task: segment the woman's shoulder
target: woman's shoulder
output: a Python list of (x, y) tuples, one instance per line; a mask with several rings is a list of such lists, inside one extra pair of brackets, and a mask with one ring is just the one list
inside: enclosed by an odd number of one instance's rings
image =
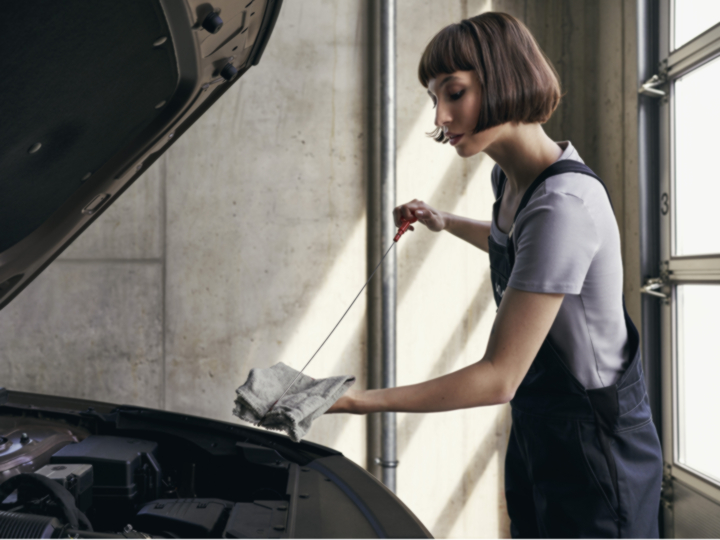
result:
[[(568, 196), (579, 200), (594, 214), (612, 211), (610, 199), (603, 183), (593, 176), (577, 172), (567, 172), (550, 177), (545, 181), (542, 189), (538, 189), (530, 200), (546, 197), (557, 199), (564, 199), (558, 196)], [(577, 161), (583, 162), (579, 158)]]
[[(606, 200), (607, 198), (605, 188), (601, 182), (596, 178), (587, 174), (576, 172), (567, 172), (552, 176), (545, 181), (545, 193), (562, 193), (576, 197), (583, 200), (590, 199), (595, 199), (596, 195), (603, 194)], [(581, 163), (581, 160), (576, 160)]]
[(525, 209), (518, 217), (516, 228), (518, 235), (532, 231), (552, 230), (554, 235), (562, 230), (570, 232), (572, 237), (586, 241), (593, 239), (600, 245), (605, 243), (608, 238), (617, 236), (617, 224), (609, 197), (602, 183), (596, 178), (583, 173), (569, 172), (550, 177), (536, 191), (530, 199)]
[[(544, 193), (548, 194), (552, 193), (563, 194), (578, 198), (587, 204), (588, 203), (605, 202), (609, 203), (604, 185), (597, 179), (592, 176), (586, 174), (575, 172), (568, 172), (556, 175), (547, 179), (545, 183)], [(576, 149), (570, 141), (562, 141), (557, 144), (564, 150), (558, 161), (571, 160), (586, 165)]]

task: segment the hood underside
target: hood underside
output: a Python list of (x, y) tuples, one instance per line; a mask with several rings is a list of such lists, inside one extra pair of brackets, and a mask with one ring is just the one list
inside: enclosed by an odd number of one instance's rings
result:
[(186, 0), (66, 1), (28, 0), (20, 5), (10, 2), (0, 3), (0, 63), (3, 75), (0, 79), (0, 307), (1, 310), (168, 149), (245, 71), (258, 62), (278, 16), (281, 0)]

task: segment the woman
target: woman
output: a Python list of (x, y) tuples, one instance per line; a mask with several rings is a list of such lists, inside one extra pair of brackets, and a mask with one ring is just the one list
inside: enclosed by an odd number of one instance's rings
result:
[(414, 200), (395, 208), (395, 221), (416, 220), (435, 233), (444, 230), (489, 253), (494, 294), (499, 307), (484, 358), (471, 366), (420, 384), (388, 389), (353, 392), (340, 399), (330, 411), (363, 414), (386, 411), (435, 412), (511, 402), (513, 423), (506, 460), (506, 496), (513, 537), (657, 537), (662, 461), (658, 437), (652, 422), (639, 359), (639, 335), (624, 309), (619, 234), (609, 198), (602, 182), (586, 167), (570, 142), (553, 142), (540, 126), (548, 120), (561, 98), (557, 75), (525, 26), (508, 14), (488, 13), (446, 27), (433, 38), (420, 60), (419, 77), (436, 106), (436, 140), (450, 143), (462, 158), (484, 152), (497, 163), (491, 175), (496, 198), (491, 223), (459, 217)]

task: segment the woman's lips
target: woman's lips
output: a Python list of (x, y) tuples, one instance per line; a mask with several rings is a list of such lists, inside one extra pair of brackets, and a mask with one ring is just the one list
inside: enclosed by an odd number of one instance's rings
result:
[(449, 143), (453, 146), (457, 144), (463, 136), (463, 134), (452, 134), (448, 133), (446, 136), (448, 137), (449, 141)]

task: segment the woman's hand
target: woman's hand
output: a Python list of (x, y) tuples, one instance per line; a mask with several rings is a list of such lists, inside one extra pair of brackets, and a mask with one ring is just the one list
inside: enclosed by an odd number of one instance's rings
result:
[(362, 391), (354, 390), (350, 390), (342, 396), (327, 410), (325, 414), (342, 413), (359, 414), (355, 405), (355, 397)]
[[(437, 232), (444, 230), (446, 226), (446, 219), (445, 214), (434, 209), (422, 201), (415, 199), (413, 201), (399, 206), (394, 209), (393, 214), (396, 226), (400, 228), (402, 217), (409, 221), (415, 218), (419, 222), (426, 226), (430, 231)], [(410, 230), (415, 230), (411, 225)]]
[[(422, 201), (415, 199), (407, 203), (396, 207), (393, 212), (396, 227), (401, 227), (403, 217), (409, 221), (416, 219), (430, 230), (436, 232), (445, 230), (457, 237), (486, 252), (489, 250), (488, 239), (490, 235), (491, 223), (462, 217), (446, 212), (436, 210)], [(409, 230), (415, 230), (411, 225)]]

